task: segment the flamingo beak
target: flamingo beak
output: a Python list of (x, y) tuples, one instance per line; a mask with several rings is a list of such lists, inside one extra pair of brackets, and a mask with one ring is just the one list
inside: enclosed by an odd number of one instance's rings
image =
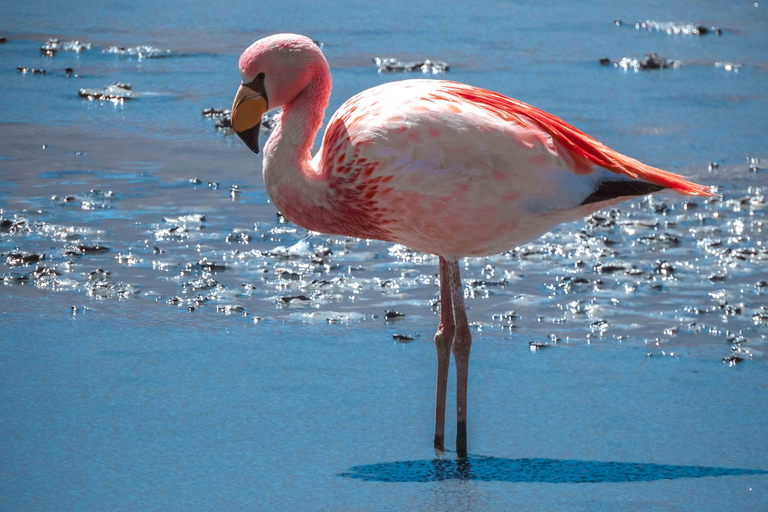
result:
[(268, 109), (266, 97), (244, 84), (242, 84), (239, 88), (235, 98), (231, 112), (231, 120), (232, 126), (235, 132), (240, 138), (254, 153), (259, 154), (259, 149), (258, 139), (262, 116)]

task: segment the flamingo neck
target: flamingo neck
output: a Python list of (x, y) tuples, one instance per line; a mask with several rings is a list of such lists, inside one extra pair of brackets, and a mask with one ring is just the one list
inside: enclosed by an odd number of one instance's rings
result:
[(263, 178), (269, 196), (280, 210), (284, 209), (287, 196), (299, 196), (316, 204), (323, 199), (324, 185), (323, 180), (311, 158), (311, 150), (314, 139), (320, 127), (331, 90), (330, 73), (326, 67), (324, 74), (322, 68), (315, 69), (307, 86), (291, 101), (283, 106), (274, 130), (264, 148)]

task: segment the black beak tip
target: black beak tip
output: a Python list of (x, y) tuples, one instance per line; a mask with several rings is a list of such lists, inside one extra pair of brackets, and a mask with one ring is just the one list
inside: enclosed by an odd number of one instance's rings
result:
[(258, 138), (260, 130), (260, 123), (259, 123), (253, 127), (248, 129), (241, 132), (237, 132), (237, 134), (241, 140), (245, 143), (248, 148), (256, 154), (259, 154), (259, 142)]

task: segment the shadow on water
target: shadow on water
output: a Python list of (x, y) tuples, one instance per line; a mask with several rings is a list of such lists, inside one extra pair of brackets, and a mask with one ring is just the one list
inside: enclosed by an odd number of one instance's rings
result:
[(451, 480), (558, 483), (575, 483), (634, 482), (715, 476), (768, 474), (768, 471), (748, 469), (669, 465), (648, 463), (611, 462), (533, 458), (511, 459), (481, 456), (469, 456), (466, 461), (440, 459), (390, 462), (355, 466), (338, 476), (368, 481), (387, 482), (429, 482)]

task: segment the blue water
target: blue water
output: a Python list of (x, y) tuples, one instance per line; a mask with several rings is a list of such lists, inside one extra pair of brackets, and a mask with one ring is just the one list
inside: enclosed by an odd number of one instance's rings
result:
[[(0, 219), (16, 223), (0, 232), (0, 510), (760, 510), (768, 507), (767, 293), (766, 210), (768, 15), (762, 4), (710, 2), (605, 2), (361, 3), (233, 2), (225, 4), (138, 1), (107, 6), (100, 2), (3, 5), (0, 56)], [(260, 36), (285, 30), (321, 40), (335, 83), (326, 118), (353, 93), (409, 75), (378, 75), (372, 57), (445, 60), (452, 68), (443, 78), (484, 86), (548, 110), (627, 155), (719, 187), (724, 200), (707, 202), (672, 196), (633, 201), (610, 213), (615, 223), (578, 220), (513, 253), (467, 261), (463, 269), (474, 339), (469, 394), (469, 460), (460, 464), (453, 453), (453, 375), (449, 386), (446, 454), (433, 452), (434, 353), (436, 261), (376, 242), (314, 236), (277, 218), (260, 179), (261, 160), (200, 115), (205, 107), (229, 107), (240, 80), (236, 65), (240, 52)], [(678, 69), (636, 73), (598, 65), (598, 58), (641, 57), (651, 50), (683, 63)], [(636, 30), (633, 23), (650, 19), (721, 26), (723, 35), (684, 36)], [(81, 100), (79, 88), (100, 88), (116, 81), (129, 82), (140, 98), (119, 104)], [(38, 49), (49, 37), (93, 43), (93, 49), (44, 57)], [(172, 50), (166, 58), (143, 59), (101, 52), (112, 44)], [(13, 266), (6, 257), (20, 251), (46, 254), (40, 262)], [(110, 249), (73, 256), (77, 244)], [(17, 73), (16, 66), (47, 69), (44, 76)], [(227, 269), (208, 272), (199, 262), (205, 257)], [(385, 322), (387, 308), (406, 313), (401, 320)], [(742, 64), (737, 73), (714, 66), (718, 61)], [(414, 336), (411, 343), (394, 342), (393, 333)], [(633, 272), (599, 270), (620, 264)], [(733, 354), (741, 361), (731, 366), (722, 361)], [(529, 342), (552, 344), (532, 352)], [(309, 296), (308, 304), (281, 298)]]

